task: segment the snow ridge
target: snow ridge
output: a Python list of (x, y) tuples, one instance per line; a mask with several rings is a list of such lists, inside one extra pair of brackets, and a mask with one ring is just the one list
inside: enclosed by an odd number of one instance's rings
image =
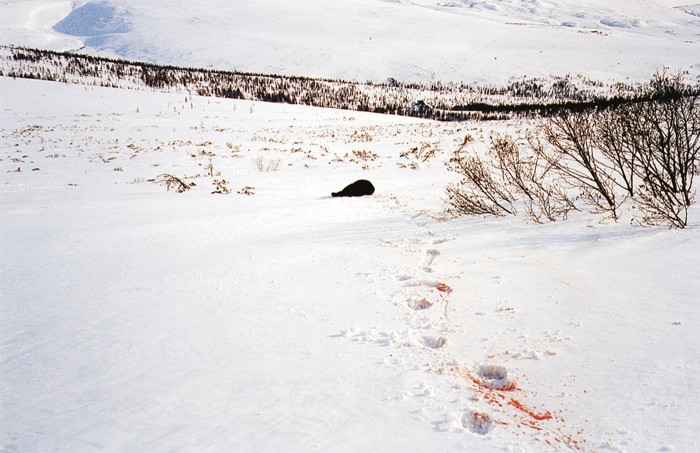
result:
[(100, 1), (98, 2), (90, 2), (72, 10), (70, 14), (52, 27), (55, 31), (84, 39), (85, 46), (95, 48), (99, 48), (106, 44), (116, 34), (124, 34), (130, 31), (125, 15), (119, 14), (117, 8), (113, 5), (106, 1)]

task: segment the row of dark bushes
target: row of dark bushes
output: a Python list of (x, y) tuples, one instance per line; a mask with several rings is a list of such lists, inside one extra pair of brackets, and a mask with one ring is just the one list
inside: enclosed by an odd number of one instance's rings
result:
[[(611, 102), (627, 102), (640, 94), (641, 87), (629, 85), (607, 86), (583, 78), (575, 83), (570, 77), (554, 77), (549, 80), (537, 79), (516, 80), (502, 87), (469, 85), (462, 83), (408, 83), (390, 79), (383, 83), (346, 81), (342, 80), (236, 72), (171, 66), (22, 47), (0, 47), (0, 75), (112, 87), (164, 90), (184, 90), (198, 95), (304, 105), (359, 111), (413, 116), (444, 121), (502, 119), (514, 116), (549, 115), (563, 109), (578, 109), (597, 108)], [(609, 93), (616, 93), (618, 97), (611, 97)]]

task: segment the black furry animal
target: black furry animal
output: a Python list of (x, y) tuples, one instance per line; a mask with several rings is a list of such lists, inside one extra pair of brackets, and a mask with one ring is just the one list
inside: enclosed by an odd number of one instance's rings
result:
[(374, 193), (375, 189), (371, 182), (367, 180), (359, 180), (344, 188), (341, 192), (333, 192), (331, 197), (357, 197), (367, 195), (371, 195)]

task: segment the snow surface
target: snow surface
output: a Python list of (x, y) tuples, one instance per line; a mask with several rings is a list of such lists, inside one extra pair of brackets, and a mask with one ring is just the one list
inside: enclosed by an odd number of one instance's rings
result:
[[(700, 249), (700, 210), (694, 206), (687, 230), (635, 227), (582, 214), (562, 223), (536, 226), (520, 218), (447, 220), (443, 212), (444, 187), (456, 178), (443, 165), (468, 133), (476, 138), (474, 149), (483, 149), (491, 133), (530, 126), (519, 122), (451, 124), (396, 117), (289, 106), (0, 78), (0, 373), (0, 451), (283, 451), (287, 452), (586, 451), (700, 451), (700, 345), (697, 340)], [(512, 77), (581, 74), (600, 80), (645, 80), (662, 65), (699, 75), (700, 4), (679, 1), (441, 0), (170, 1), (0, 0), (0, 43), (222, 69), (357, 79), (452, 80), (498, 84)], [(372, 180), (376, 195), (355, 199), (332, 199), (330, 193), (361, 177)], [(166, 172), (197, 184), (180, 195), (156, 182)], [(435, 152), (431, 159), (418, 159), (412, 149)], [(212, 194), (216, 182), (231, 194)]]
[[(0, 418), (0, 451), (185, 451), (386, 452), (697, 451), (700, 445), (700, 344), (697, 340), (700, 249), (700, 211), (694, 206), (689, 229), (646, 228), (611, 223), (583, 214), (564, 222), (538, 226), (519, 218), (446, 220), (441, 212), (445, 184), (454, 179), (443, 164), (468, 133), (483, 147), (490, 133), (525, 126), (516, 122), (473, 124), (434, 123), (414, 119), (300, 107), (0, 78)], [(370, 179), (378, 189), (374, 196), (334, 200), (328, 194), (359, 178)], [(180, 195), (150, 180), (169, 172), (197, 184)], [(436, 151), (428, 161), (400, 156), (414, 147)], [(232, 194), (212, 194), (214, 179), (225, 179)]]
[(502, 84), (512, 77), (583, 75), (601, 81), (645, 81), (662, 66), (700, 76), (700, 22), (692, 6), (673, 8), (677, 3), (652, 0), (482, 0), (305, 0), (301, 1), (271, 0), (252, 2), (245, 0), (171, 0), (165, 8), (162, 2), (135, 0), (58, 1), (54, 0), (0, 0), (0, 44), (12, 44), (129, 58), (165, 64), (293, 75), (383, 81), (389, 77), (411, 81), (453, 81)]

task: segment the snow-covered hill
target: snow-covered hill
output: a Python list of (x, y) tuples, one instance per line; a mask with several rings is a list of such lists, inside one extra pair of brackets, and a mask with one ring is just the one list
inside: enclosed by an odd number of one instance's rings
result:
[(255, 2), (240, 0), (170, 1), (166, 7), (162, 2), (128, 0), (66, 1), (38, 0), (0, 1), (1, 43), (94, 53), (160, 63), (243, 71), (381, 81), (391, 77), (401, 80), (474, 82), (500, 84), (510, 77), (579, 74), (602, 80), (647, 80), (659, 67), (666, 66), (700, 75), (700, 19), (693, 15), (693, 6), (674, 8), (675, 2), (628, 0), (612, 2), (601, 0), (493, 0), (485, 1), (391, 0), (306, 0), (294, 2), (275, 0)]
[[(687, 230), (634, 227), (580, 214), (565, 222), (536, 226), (520, 218), (446, 220), (442, 217), (444, 186), (454, 178), (443, 165), (467, 133), (483, 144), (491, 132), (513, 130), (519, 123), (457, 124), (314, 108), (0, 78), (0, 367), (0, 450), (9, 452), (168, 451), (400, 452), (695, 451), (699, 446), (700, 345), (697, 338), (700, 252), (698, 209), (693, 208)], [(378, 190), (372, 197), (333, 200), (328, 194), (359, 178), (370, 178)], [(181, 195), (165, 189), (163, 173), (197, 184)]]
[[(444, 165), (468, 134), (475, 138), (470, 147), (483, 152), (492, 133), (507, 133), (532, 126), (524, 121), (440, 123), (405, 117), (197, 96), (177, 88), (167, 93), (99, 87), (99, 72), (73, 85), (0, 76), (0, 452), (180, 451), (293, 452), (700, 451), (700, 344), (697, 340), (700, 251), (700, 209), (695, 205), (685, 231), (614, 223), (586, 213), (573, 213), (567, 221), (535, 226), (520, 218), (447, 218), (444, 213), (445, 186), (457, 178)], [(352, 79), (455, 80), (498, 85), (513, 76), (580, 74), (602, 80), (646, 80), (662, 64), (698, 75), (699, 5), (669, 1), (537, 0), (341, 0), (267, 1), (0, 0), (0, 43), (148, 60), (156, 63)], [(359, 178), (370, 179), (378, 189), (372, 197), (332, 199), (330, 193)], [(167, 186), (181, 177), (190, 189), (178, 194)]]

